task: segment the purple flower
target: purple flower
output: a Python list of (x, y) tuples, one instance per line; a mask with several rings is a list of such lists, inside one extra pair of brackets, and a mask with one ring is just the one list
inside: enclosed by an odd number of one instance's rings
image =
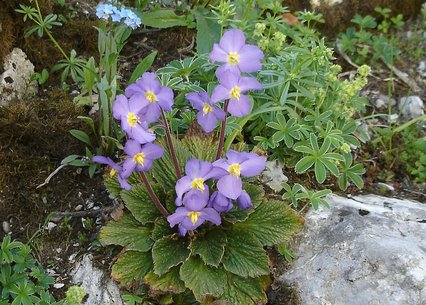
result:
[(133, 171), (145, 172), (151, 169), (153, 164), (153, 160), (161, 158), (164, 152), (163, 148), (155, 144), (149, 143), (142, 145), (134, 140), (128, 140), (124, 148), (124, 151), (129, 157), (124, 161), (123, 166), (122, 177), (125, 178), (129, 177)]
[(262, 89), (262, 85), (258, 82), (256, 78), (250, 77), (242, 77), (239, 75), (231, 72), (222, 74), (219, 78), (220, 84), (214, 88), (211, 99), (213, 103), (215, 103), (222, 100), (229, 99), (229, 104), (228, 109), (231, 114), (238, 117), (242, 117), (250, 113), (251, 107), (251, 102), (248, 96), (244, 95), (247, 91), (257, 89)]
[(148, 122), (153, 122), (157, 121), (161, 113), (161, 109), (168, 111), (172, 111), (173, 99), (174, 99), (173, 92), (170, 88), (161, 85), (157, 78), (155, 73), (147, 72), (143, 74), (141, 79), (137, 81), (126, 88), (125, 93), (126, 97), (131, 97), (135, 96), (135, 99), (148, 106), (144, 110), (144, 119)]
[(206, 92), (200, 91), (202, 92), (193, 92), (186, 95), (186, 99), (189, 100), (192, 106), (199, 111), (197, 115), (197, 121), (204, 131), (208, 133), (214, 130), (219, 120), (222, 121), (225, 119), (225, 112), (217, 106), (212, 102), (211, 102), (209, 97)]
[(121, 187), (127, 190), (131, 190), (131, 185), (128, 183), (126, 179), (121, 176), (122, 172), (122, 167), (117, 164), (111, 159), (107, 157), (101, 156), (94, 156), (92, 160), (94, 162), (107, 165), (111, 167), (110, 176), (112, 177), (116, 175), (119, 183)]
[(215, 192), (214, 192), (210, 198), (208, 205), (210, 207), (214, 208), (217, 212), (221, 213), (222, 212), (226, 212), (230, 211), (233, 207), (232, 200), (221, 194), (221, 193), (217, 191)]
[(248, 209), (252, 207), (252, 203), (251, 199), (249, 195), (246, 191), (243, 190), (241, 194), (237, 199), (237, 203), (240, 209), (244, 210)]
[(213, 167), (212, 163), (211, 163), (196, 159), (192, 159), (187, 162), (185, 168), (185, 172), (186, 176), (183, 177), (178, 180), (175, 187), (177, 195), (176, 201), (176, 205), (180, 206), (182, 203), (182, 196), (186, 193), (192, 190), (193, 191), (197, 190), (201, 192), (204, 192), (208, 191), (207, 185), (205, 183), (206, 180), (213, 178), (218, 178), (222, 176), (227, 174), (227, 172), (221, 168), (217, 167)]
[(253, 72), (261, 70), (262, 67), (261, 62), (264, 56), (262, 51), (257, 46), (249, 44), (245, 44), (245, 37), (243, 32), (237, 29), (226, 31), (218, 44), (214, 44), (213, 49), (210, 55), (210, 61), (223, 63), (225, 64), (217, 69), (216, 74), (218, 77), (226, 71), (230, 71), (239, 74), (240, 72)]
[(219, 214), (214, 208), (207, 207), (207, 197), (194, 194), (190, 194), (192, 195), (187, 194), (184, 199), (184, 207), (180, 207), (176, 209), (175, 213), (167, 217), (170, 227), (173, 227), (177, 224), (179, 224), (179, 231), (182, 236), (186, 235), (187, 231), (191, 231), (196, 229), (206, 221), (209, 221), (216, 225), (220, 225), (221, 219)]
[[(239, 152), (232, 150), (228, 150), (226, 154), (227, 159), (219, 159), (212, 164), (215, 166), (227, 170), (228, 174), (220, 178), (217, 184), (217, 187), (220, 193), (227, 197), (235, 200), (235, 199), (239, 198), (243, 191), (242, 186), (241, 176), (246, 177), (252, 177), (260, 174), (264, 170), (266, 162), (266, 158), (253, 153), (243, 152)], [(244, 198), (240, 199), (244, 201)]]
[(154, 141), (156, 135), (148, 131), (148, 127), (147, 123), (141, 121), (141, 111), (148, 105), (143, 101), (137, 100), (134, 96), (128, 99), (123, 95), (118, 95), (113, 105), (113, 114), (114, 118), (121, 121), (121, 127), (123, 131), (125, 131), (130, 138), (135, 140), (142, 144)]

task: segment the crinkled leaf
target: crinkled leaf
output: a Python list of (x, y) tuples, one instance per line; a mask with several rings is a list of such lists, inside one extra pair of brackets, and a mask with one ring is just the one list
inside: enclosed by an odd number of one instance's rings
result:
[(249, 195), (252, 200), (253, 207), (246, 210), (242, 210), (237, 207), (233, 208), (230, 212), (224, 214), (223, 219), (232, 223), (234, 223), (246, 220), (248, 217), (262, 201), (265, 195), (264, 190), (262, 187), (252, 184), (245, 184), (244, 189)]
[(122, 286), (127, 286), (131, 284), (134, 280), (139, 283), (143, 281), (144, 276), (152, 269), (152, 257), (150, 252), (128, 251), (121, 255), (115, 263), (112, 268), (112, 277), (116, 280), (120, 282)]
[(257, 305), (266, 304), (267, 300), (267, 297), (264, 291), (270, 282), (269, 277), (265, 276), (258, 278), (246, 278), (231, 274), (228, 274), (227, 282), (227, 286), (223, 295), (220, 299), (231, 305)]
[(117, 177), (112, 177), (108, 174), (104, 175), (104, 184), (108, 191), (116, 198), (121, 198), (120, 195), (121, 191), (123, 190), (120, 185), (117, 179)]
[(187, 259), (190, 253), (188, 248), (188, 244), (186, 239), (181, 237), (166, 236), (156, 241), (152, 249), (152, 252), (154, 264), (154, 273), (160, 276), (168, 272), (171, 267), (176, 266), (181, 263)]
[(144, 280), (145, 284), (149, 286), (152, 290), (165, 292), (180, 293), (184, 292), (186, 288), (184, 282), (180, 279), (179, 274), (179, 267), (174, 267), (167, 273), (161, 276), (156, 275), (154, 272), (150, 272), (145, 276)]
[(222, 259), (225, 250), (226, 240), (226, 234), (221, 230), (216, 228), (206, 232), (204, 235), (197, 235), (195, 239), (192, 240), (190, 247), (193, 254), (198, 254), (203, 260), (206, 264), (211, 265), (217, 267)]
[(204, 263), (199, 257), (193, 256), (182, 264), (180, 271), (180, 277), (185, 283), (186, 287), (190, 288), (198, 301), (202, 302), (205, 297), (209, 295), (216, 297), (220, 297), (224, 293), (226, 276), (226, 271), (221, 268), (217, 268), (206, 265)]
[(269, 274), (269, 268), (268, 257), (264, 250), (262, 245), (256, 237), (250, 233), (236, 229), (229, 232), (227, 236), (228, 242), (222, 262), (226, 270), (241, 276), (257, 277), (257, 276)]
[(271, 201), (264, 201), (249, 217), (246, 221), (235, 224), (233, 227), (252, 234), (265, 246), (271, 246), (275, 244), (280, 243), (289, 238), (290, 236), (301, 228), (302, 220), (297, 214), (297, 213), (282, 202), (273, 200)]
[(154, 227), (152, 231), (151, 238), (155, 241), (167, 235), (170, 235), (174, 233), (174, 231), (171, 227), (170, 229), (170, 225), (164, 217), (159, 217), (155, 220), (154, 225)]
[[(124, 189), (121, 193), (121, 196), (126, 206), (137, 220), (143, 224), (154, 221), (158, 216), (161, 216), (161, 214), (154, 204), (147, 191), (144, 185), (139, 184), (137, 185), (133, 185), (132, 189), (128, 191)], [(161, 188), (153, 184), (153, 190), (158, 197), (161, 192)]]
[(103, 227), (100, 233), (100, 239), (103, 245), (119, 245), (124, 247), (129, 250), (148, 251), (153, 245), (154, 241), (150, 239), (151, 229), (145, 226), (143, 226), (130, 215), (124, 215), (120, 220), (116, 221), (112, 220), (107, 225)]

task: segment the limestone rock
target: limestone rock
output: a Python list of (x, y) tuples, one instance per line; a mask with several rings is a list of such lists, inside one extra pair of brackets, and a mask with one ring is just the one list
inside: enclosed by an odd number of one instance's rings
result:
[(5, 58), (4, 65), (4, 72), (0, 76), (0, 107), (9, 104), (12, 100), (21, 98), (24, 96), (29, 96), (34, 95), (37, 91), (36, 81), (30, 82), (30, 78), (34, 72), (34, 66), (27, 58), (26, 54), (20, 48), (16, 48)]
[(124, 305), (120, 295), (120, 291), (118, 285), (103, 271), (93, 266), (92, 257), (91, 255), (85, 255), (80, 263), (78, 263), (72, 273), (72, 282), (77, 285), (80, 285), (88, 295), (88, 298), (85, 304), (88, 305)]
[(380, 95), (375, 101), (374, 103), (375, 107), (379, 109), (382, 108), (387, 108), (390, 102), (391, 107), (396, 105), (396, 100), (385, 95)]
[(266, 167), (264, 171), (261, 176), (261, 181), (271, 188), (273, 191), (277, 192), (281, 191), (283, 188), (282, 184), (288, 181), (288, 177), (284, 175), (283, 170), (283, 164), (276, 160), (272, 161), (267, 161), (266, 163)]
[(407, 97), (402, 97), (399, 102), (399, 109), (401, 112), (404, 118), (409, 119), (413, 119), (420, 116), (424, 114), (424, 104), (422, 100), (419, 96), (409, 96)]
[(298, 239), (295, 252), (297, 258), (292, 265), (279, 279), (280, 285), (296, 286), (303, 305), (395, 305), (426, 305), (426, 205), (412, 201), (369, 195), (349, 199), (337, 196), (330, 197), (331, 209), (310, 210), (305, 217), (305, 227)]

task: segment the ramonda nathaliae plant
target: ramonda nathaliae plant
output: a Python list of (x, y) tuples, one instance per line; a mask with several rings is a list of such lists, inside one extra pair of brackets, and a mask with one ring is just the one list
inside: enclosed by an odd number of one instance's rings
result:
[[(215, 73), (217, 81), (210, 97), (207, 90), (186, 93), (185, 97), (198, 112), (197, 121), (205, 132), (212, 132), (220, 122), (219, 137), (201, 132), (188, 132), (180, 140), (171, 133), (167, 117), (173, 111), (174, 91), (162, 84), (155, 73), (144, 73), (141, 79), (127, 87), (124, 94), (117, 96), (113, 106), (114, 118), (121, 121), (121, 128), (128, 138), (118, 164), (108, 157), (95, 156), (92, 161), (110, 166), (111, 170), (105, 177), (105, 183), (112, 194), (123, 201), (129, 212), (118, 220), (112, 220), (101, 230), (100, 239), (103, 245), (118, 245), (124, 247), (112, 268), (112, 276), (126, 287), (144, 287), (146, 300), (161, 300), (161, 304), (265, 304), (267, 300), (265, 291), (270, 281), (269, 259), (265, 248), (282, 243), (301, 226), (301, 218), (282, 201), (268, 199), (261, 185), (257, 185), (255, 177), (264, 170), (266, 158), (255, 153), (228, 149), (224, 159), (223, 149), (227, 119), (233, 117), (244, 117), (251, 112), (252, 102), (248, 92), (252, 90), (258, 90), (263, 87), (253, 75), (262, 68), (263, 53), (257, 46), (246, 44), (242, 30), (235, 29), (225, 32), (219, 43), (214, 45), (208, 65), (214, 70), (215, 62), (222, 63)], [(165, 139), (159, 138), (156, 132), (160, 129), (164, 131)]]

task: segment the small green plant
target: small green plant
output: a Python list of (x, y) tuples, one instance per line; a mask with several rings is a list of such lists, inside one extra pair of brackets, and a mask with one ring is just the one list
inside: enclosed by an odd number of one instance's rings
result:
[(402, 146), (400, 158), (405, 166), (406, 171), (413, 177), (415, 182), (420, 183), (426, 182), (426, 137), (420, 128), (416, 128), (416, 125), (401, 132), (402, 139)]
[[(382, 20), (378, 25), (376, 18), (370, 15), (364, 16), (356, 15), (351, 21), (357, 26), (348, 28), (345, 32), (339, 35), (338, 43), (341, 51), (346, 53), (358, 64), (362, 64), (366, 63), (373, 64), (382, 61), (388, 65), (393, 65), (395, 59), (399, 52), (397, 40), (392, 30), (398, 30), (402, 28), (404, 23), (402, 14), (394, 17), (390, 17), (391, 9), (377, 7), (375, 10), (380, 16)], [(378, 34), (377, 30), (383, 33)]]
[(43, 268), (38, 265), (31, 254), (31, 250), (29, 246), (17, 241), (11, 241), (10, 236), (5, 236), (0, 247), (0, 304), (25, 305), (79, 305), (85, 294), (82, 288), (75, 286), (71, 287), (67, 294), (67, 298), (61, 301), (55, 301), (54, 297), (50, 294), (49, 289), (55, 281), (46, 273)]

